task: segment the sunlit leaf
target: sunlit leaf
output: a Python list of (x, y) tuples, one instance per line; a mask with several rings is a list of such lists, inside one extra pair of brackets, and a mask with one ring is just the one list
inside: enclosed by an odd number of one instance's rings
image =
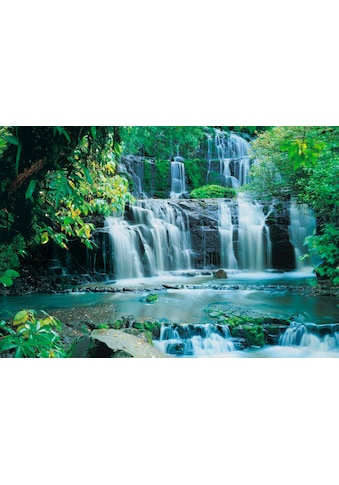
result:
[(45, 244), (48, 243), (49, 239), (49, 236), (47, 232), (46, 231), (42, 233), (41, 236), (41, 244)]
[(22, 310), (17, 313), (14, 318), (13, 325), (17, 325), (25, 323), (28, 320), (29, 316), (29, 312), (26, 310)]

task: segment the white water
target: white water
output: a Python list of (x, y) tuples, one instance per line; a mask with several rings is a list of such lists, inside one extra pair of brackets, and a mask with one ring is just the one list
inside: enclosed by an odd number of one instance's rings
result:
[(171, 164), (171, 188), (170, 197), (173, 199), (178, 199), (182, 197), (186, 193), (185, 176), (185, 167), (181, 157), (177, 156)]
[(306, 347), (313, 351), (327, 352), (328, 351), (339, 350), (339, 332), (337, 329), (337, 325), (332, 329), (330, 328), (324, 336), (319, 335), (319, 330), (323, 329), (314, 325), (296, 324), (290, 326), (280, 338), (279, 345), (286, 346), (295, 346)]
[(306, 261), (304, 263), (301, 259), (307, 252), (307, 248), (304, 244), (305, 238), (313, 233), (316, 227), (316, 220), (310, 208), (305, 204), (297, 204), (293, 199), (290, 204), (289, 211), (290, 222), (288, 230), (289, 230), (290, 241), (294, 247), (296, 268), (298, 269), (310, 263)]
[(239, 193), (238, 197), (239, 219), (239, 268), (248, 270), (261, 271), (271, 267), (271, 245), (269, 229), (266, 225), (266, 217), (263, 211), (262, 205), (247, 199)]
[(154, 345), (160, 350), (166, 353), (183, 356), (206, 357), (214, 354), (218, 354), (226, 352), (234, 351), (235, 347), (231, 339), (231, 335), (227, 326), (218, 326), (211, 324), (184, 325), (162, 325), (160, 333), (160, 339), (154, 341)]
[(221, 247), (220, 261), (223, 268), (232, 269), (238, 269), (238, 263), (236, 257), (235, 257), (233, 241), (234, 227), (232, 220), (231, 208), (229, 202), (221, 201), (219, 204), (219, 232)]
[(155, 276), (160, 272), (172, 270), (187, 269), (191, 268), (191, 248), (188, 222), (183, 212), (173, 203), (166, 201), (159, 201), (147, 200), (129, 208), (132, 220), (128, 222), (121, 217), (106, 217), (106, 227), (110, 236), (113, 264), (113, 271), (115, 278), (139, 278), (143, 276)]
[[(215, 147), (220, 166), (220, 173), (223, 177), (226, 186), (236, 188), (248, 182), (248, 175), (250, 167), (250, 159), (248, 155), (250, 145), (245, 139), (233, 133), (229, 134), (220, 130), (215, 130)], [(211, 148), (209, 145), (208, 150), (208, 157), (212, 159)], [(209, 162), (209, 172), (210, 170), (210, 160)]]

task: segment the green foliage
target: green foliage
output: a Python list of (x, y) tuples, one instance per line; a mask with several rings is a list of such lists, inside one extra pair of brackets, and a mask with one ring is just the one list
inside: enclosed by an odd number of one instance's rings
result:
[[(58, 127), (0, 127), (0, 156), (2, 156), (0, 167), (1, 192), (0, 199), (0, 250), (2, 242), (5, 255), (9, 257), (0, 256), (0, 267), (18, 267), (19, 261), (16, 250), (11, 256), (13, 246), (19, 247), (22, 255), (26, 247), (38, 243), (46, 244), (52, 240), (60, 246), (66, 249), (69, 240), (77, 238), (89, 248), (93, 247), (92, 236), (94, 226), (88, 220), (89, 216), (96, 214), (108, 215), (113, 211), (122, 212), (126, 202), (134, 200), (129, 193), (127, 180), (116, 174), (116, 158), (121, 153), (118, 129), (114, 127)], [(23, 243), (17, 246), (16, 237), (23, 237)]]
[(205, 139), (205, 131), (204, 127), (184, 126), (136, 126), (127, 128), (123, 134), (123, 148), (124, 154), (132, 154), (153, 157), (157, 159), (169, 159), (178, 155), (187, 158), (194, 157), (198, 152), (201, 144)]
[(193, 190), (190, 194), (190, 198), (232, 198), (236, 197), (236, 190), (232, 188), (224, 187), (216, 185), (206, 185)]
[(145, 297), (142, 298), (138, 301), (142, 302), (149, 303), (153, 304), (158, 301), (158, 295), (156, 294), (150, 294)]
[(9, 268), (17, 269), (20, 265), (20, 256), (23, 257), (26, 255), (26, 245), (23, 236), (19, 235), (15, 236), (11, 242), (5, 243), (0, 244), (0, 272), (4, 272)]
[(322, 262), (316, 269), (316, 273), (322, 278), (331, 280), (334, 285), (339, 285), (339, 247), (338, 243), (339, 239), (339, 227), (333, 223), (329, 223), (323, 226), (321, 234), (309, 236), (305, 239), (310, 249), (310, 251), (316, 254), (322, 258)]
[(206, 160), (197, 158), (189, 159), (184, 161), (185, 167), (185, 171), (187, 175), (189, 183), (192, 189), (196, 189), (200, 187), (205, 183), (206, 179), (207, 168), (206, 164), (207, 164)]
[(24, 357), (29, 358), (39, 358), (66, 357), (67, 354), (62, 345), (59, 333), (61, 329), (61, 322), (56, 318), (51, 316), (44, 312), (38, 318), (37, 311), (30, 309), (26, 309), (18, 312), (14, 317), (12, 324), (9, 324), (4, 321), (0, 321), (0, 334), (3, 334), (0, 338), (0, 354), (6, 352), (11, 354), (16, 358)]
[(170, 160), (160, 160), (162, 159), (152, 162), (144, 161), (144, 188), (146, 192), (151, 193), (153, 192), (155, 196), (160, 198), (164, 198), (168, 195), (170, 188)]
[(14, 279), (20, 276), (18, 272), (14, 270), (10, 269), (8, 269), (4, 271), (3, 274), (0, 274), (0, 284), (5, 285), (3, 286), (8, 287), (12, 285)]
[(260, 135), (252, 144), (252, 157), (256, 160), (251, 170), (251, 184), (247, 187), (256, 197), (262, 200), (268, 200), (274, 197), (282, 198), (296, 196), (300, 202), (305, 202), (313, 209), (317, 218), (317, 233), (308, 238), (306, 242), (311, 252), (321, 257), (322, 262), (316, 271), (319, 276), (330, 279), (334, 284), (339, 284), (338, 273), (339, 191), (339, 127), (276, 127)]

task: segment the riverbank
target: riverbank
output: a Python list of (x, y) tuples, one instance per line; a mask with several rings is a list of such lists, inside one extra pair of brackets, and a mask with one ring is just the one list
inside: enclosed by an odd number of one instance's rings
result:
[[(23, 273), (21, 277), (16, 279), (11, 287), (0, 287), (0, 295), (18, 296), (40, 294), (60, 294), (74, 292), (109, 292), (114, 293), (143, 290), (156, 291), (169, 288), (176, 289), (204, 289), (207, 284), (210, 288), (228, 290), (287, 291), (308, 296), (328, 296), (339, 297), (339, 286), (335, 286), (326, 280), (318, 280), (313, 276), (309, 278), (305, 277), (291, 285), (295, 272), (279, 272), (273, 273), (274, 279), (271, 272), (262, 272), (260, 278), (257, 274), (255, 279), (251, 279), (251, 273), (246, 280), (246, 272), (241, 273), (243, 278), (237, 279), (237, 273), (234, 272), (224, 279), (215, 278), (216, 271), (203, 270), (178, 273), (172, 273), (173, 277), (169, 276), (156, 278), (145, 278), (132, 281), (128, 280), (114, 281), (107, 280), (103, 276), (99, 282), (92, 276), (87, 274), (77, 275), (44, 275), (39, 277)], [(284, 280), (290, 276), (288, 284)], [(162, 278), (169, 281), (162, 282)]]

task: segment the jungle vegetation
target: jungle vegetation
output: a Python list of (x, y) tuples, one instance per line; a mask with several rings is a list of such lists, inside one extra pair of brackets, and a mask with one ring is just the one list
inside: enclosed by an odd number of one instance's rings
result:
[(67, 251), (70, 240), (79, 240), (89, 248), (93, 247), (93, 215), (122, 211), (127, 202), (133, 202), (127, 179), (118, 172), (118, 163), (121, 156), (131, 154), (155, 158), (160, 168), (167, 166), (169, 161), (179, 154), (187, 161), (187, 172), (192, 181), (192, 189), (199, 189), (198, 196), (210, 196), (215, 192), (207, 187), (199, 169), (207, 133), (213, 133), (214, 128), (241, 133), (251, 142), (253, 163), (251, 171), (251, 180), (246, 189), (262, 200), (296, 197), (300, 202), (307, 203), (313, 209), (317, 218), (317, 232), (306, 241), (310, 250), (318, 253), (323, 263), (316, 269), (319, 276), (330, 280), (335, 284), (339, 284), (339, 250), (338, 246), (339, 230), (339, 127), (225, 127), (169, 126), (115, 127), (73, 126), (35, 127), (2, 126), (0, 132), (0, 282), (8, 286), (18, 274), (21, 261), (28, 257), (32, 248), (53, 243)]

